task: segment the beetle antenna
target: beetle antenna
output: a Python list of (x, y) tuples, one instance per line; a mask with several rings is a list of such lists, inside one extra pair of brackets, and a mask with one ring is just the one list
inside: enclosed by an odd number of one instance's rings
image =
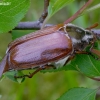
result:
[(92, 25), (89, 27), (85, 29), (90, 30), (98, 26), (98, 23), (96, 23)]

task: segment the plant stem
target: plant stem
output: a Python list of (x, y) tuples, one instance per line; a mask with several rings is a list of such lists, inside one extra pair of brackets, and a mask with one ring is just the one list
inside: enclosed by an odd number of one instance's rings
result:
[(43, 23), (48, 14), (48, 10), (49, 2), (51, 0), (44, 0), (44, 10), (40, 18), (39, 19), (40, 23)]
[(94, 1), (92, 0), (88, 0), (88, 2), (84, 5), (71, 17), (64, 22), (64, 24), (67, 24), (71, 22), (77, 18), (89, 5)]

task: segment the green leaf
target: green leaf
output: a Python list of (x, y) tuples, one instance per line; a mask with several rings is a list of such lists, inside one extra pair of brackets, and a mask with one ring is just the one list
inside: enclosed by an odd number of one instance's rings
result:
[(44, 21), (42, 27), (44, 27), (45, 23), (58, 11), (70, 3), (74, 1), (75, 0), (50, 0), (48, 10), (48, 15)]
[(94, 89), (80, 88), (74, 88), (72, 90), (71, 88), (68, 92), (64, 93), (59, 99), (56, 100), (95, 100), (96, 92), (98, 90)]
[[(76, 0), (50, 0), (48, 8), (48, 15), (44, 21), (41, 28), (43, 28), (48, 20), (57, 12), (64, 7), (70, 3), (74, 2)], [(90, 9), (86, 11), (85, 9), (84, 14), (89, 12), (90, 11), (92, 10)], [(98, 5), (93, 8), (94, 9), (98, 9), (100, 5)], [(80, 17), (83, 13), (79, 15)], [(77, 15), (77, 17), (78, 17), (78, 16)]]
[(0, 78), (0, 82), (2, 82), (5, 77), (4, 76), (3, 74)]
[(72, 64), (74, 68), (75, 66), (77, 70), (86, 75), (90, 77), (100, 76), (100, 61), (96, 60), (91, 56), (83, 55), (84, 54), (79, 54), (77, 55), (76, 55), (75, 59), (71, 62), (71, 66)]
[(48, 9), (48, 16), (51, 17), (52, 16), (58, 11), (64, 7), (68, 4), (74, 1), (75, 0), (50, 0), (50, 3)]
[(15, 82), (21, 83), (26, 79), (24, 78), (14, 78), (15, 75), (19, 76), (23, 76), (24, 74), (23, 75), (22, 71), (11, 71), (7, 72), (3, 75), (9, 78), (10, 79)]
[[(30, 5), (30, 0), (19, 0), (21, 1), (17, 0), (5, 0), (1, 2), (0, 3), (3, 5), (0, 5), (0, 33), (6, 32), (12, 30), (19, 22), (24, 16), (26, 13)], [(7, 5), (4, 5), (5, 4)]]

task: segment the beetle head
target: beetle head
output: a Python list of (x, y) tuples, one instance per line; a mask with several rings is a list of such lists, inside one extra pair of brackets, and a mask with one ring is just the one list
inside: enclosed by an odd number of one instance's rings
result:
[(94, 40), (94, 36), (92, 32), (93, 31), (83, 29), (83, 28), (77, 26), (69, 23), (70, 24), (65, 24), (64, 26), (59, 29), (59, 31), (64, 31), (66, 34), (67, 35), (71, 38), (73, 47), (74, 49), (78, 49), (83, 50), (87, 45), (92, 43)]

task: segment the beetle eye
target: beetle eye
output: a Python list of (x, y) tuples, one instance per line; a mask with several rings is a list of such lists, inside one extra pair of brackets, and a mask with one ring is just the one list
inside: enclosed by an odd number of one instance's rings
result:
[(90, 31), (86, 31), (87, 36), (88, 35), (91, 35), (91, 32)]

